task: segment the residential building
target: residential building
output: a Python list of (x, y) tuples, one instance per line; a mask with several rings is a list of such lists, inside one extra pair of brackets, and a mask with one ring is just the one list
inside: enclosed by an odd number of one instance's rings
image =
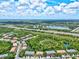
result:
[(60, 54), (65, 54), (67, 52), (64, 50), (57, 50), (57, 53)]
[(35, 52), (33, 51), (26, 51), (25, 54), (27, 56), (34, 56), (35, 54)]
[(17, 48), (18, 47), (12, 47), (10, 51), (11, 52), (16, 52)]

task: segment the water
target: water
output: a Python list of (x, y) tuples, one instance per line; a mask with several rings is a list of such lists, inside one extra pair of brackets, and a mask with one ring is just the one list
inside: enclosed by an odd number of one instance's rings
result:
[(47, 28), (52, 29), (64, 30), (70, 30), (70, 28), (69, 27), (59, 26), (47, 26)]

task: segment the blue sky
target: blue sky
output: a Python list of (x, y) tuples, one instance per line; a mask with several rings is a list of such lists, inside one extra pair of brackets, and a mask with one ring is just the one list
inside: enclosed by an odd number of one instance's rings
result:
[(0, 0), (0, 19), (79, 19), (79, 0), (14, 0), (16, 1), (12, 0)]

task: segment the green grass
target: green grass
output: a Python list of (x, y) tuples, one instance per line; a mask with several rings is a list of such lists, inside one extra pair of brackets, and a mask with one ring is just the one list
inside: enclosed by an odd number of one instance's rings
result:
[[(58, 35), (45, 33), (34, 33), (36, 34), (40, 35), (39, 36), (35, 38), (31, 38), (33, 39), (27, 41), (26, 43), (29, 45), (30, 49), (29, 49), (28, 47), (29, 51), (31, 48), (31, 50), (38, 51), (42, 51), (51, 50), (55, 50), (68, 49), (73, 49), (71, 48), (79, 50), (79, 38), (75, 37), (67, 36)], [(65, 44), (68, 44), (68, 46), (65, 46)]]
[(2, 33), (6, 33), (14, 30), (10, 28), (0, 28), (0, 35)]
[(3, 54), (8, 53), (12, 46), (12, 44), (10, 42), (0, 41), (0, 54)]
[(0, 28), (0, 37), (2, 37), (2, 34), (7, 33), (11, 33), (12, 32), (14, 36), (18, 37), (19, 38), (25, 36), (32, 33), (30, 32), (32, 31), (21, 30), (8, 28)]
[[(5, 28), (0, 28), (0, 33), (4, 33), (11, 32), (15, 33), (15, 36), (19, 38), (29, 34), (37, 35), (39, 36), (35, 38), (31, 38), (33, 39), (27, 41), (26, 43), (28, 44), (29, 48), (26, 50), (32, 50), (36, 51), (40, 50), (38, 51), (42, 50), (40, 51), (51, 50), (55, 50), (68, 49), (72, 48), (75, 49), (79, 50), (78, 46), (79, 48), (79, 38), (71, 36), (66, 35), (68, 36), (64, 35), (60, 35), (52, 34), (41, 32), (28, 31), (24, 30), (13, 29)], [(67, 45), (69, 46), (65, 47), (65, 43), (69, 44)]]

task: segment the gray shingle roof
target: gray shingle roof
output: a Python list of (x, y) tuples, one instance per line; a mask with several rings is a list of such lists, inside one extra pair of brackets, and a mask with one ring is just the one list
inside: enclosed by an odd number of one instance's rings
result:
[(25, 54), (28, 55), (34, 55), (34, 51), (26, 51)]
[(72, 53), (74, 52), (76, 52), (78, 51), (74, 49), (70, 49), (66, 51)]
[(52, 54), (57, 53), (53, 50), (51, 51), (46, 51), (47, 54)]
[(0, 58), (7, 57), (9, 55), (7, 54), (2, 54), (4, 55), (0, 55)]

